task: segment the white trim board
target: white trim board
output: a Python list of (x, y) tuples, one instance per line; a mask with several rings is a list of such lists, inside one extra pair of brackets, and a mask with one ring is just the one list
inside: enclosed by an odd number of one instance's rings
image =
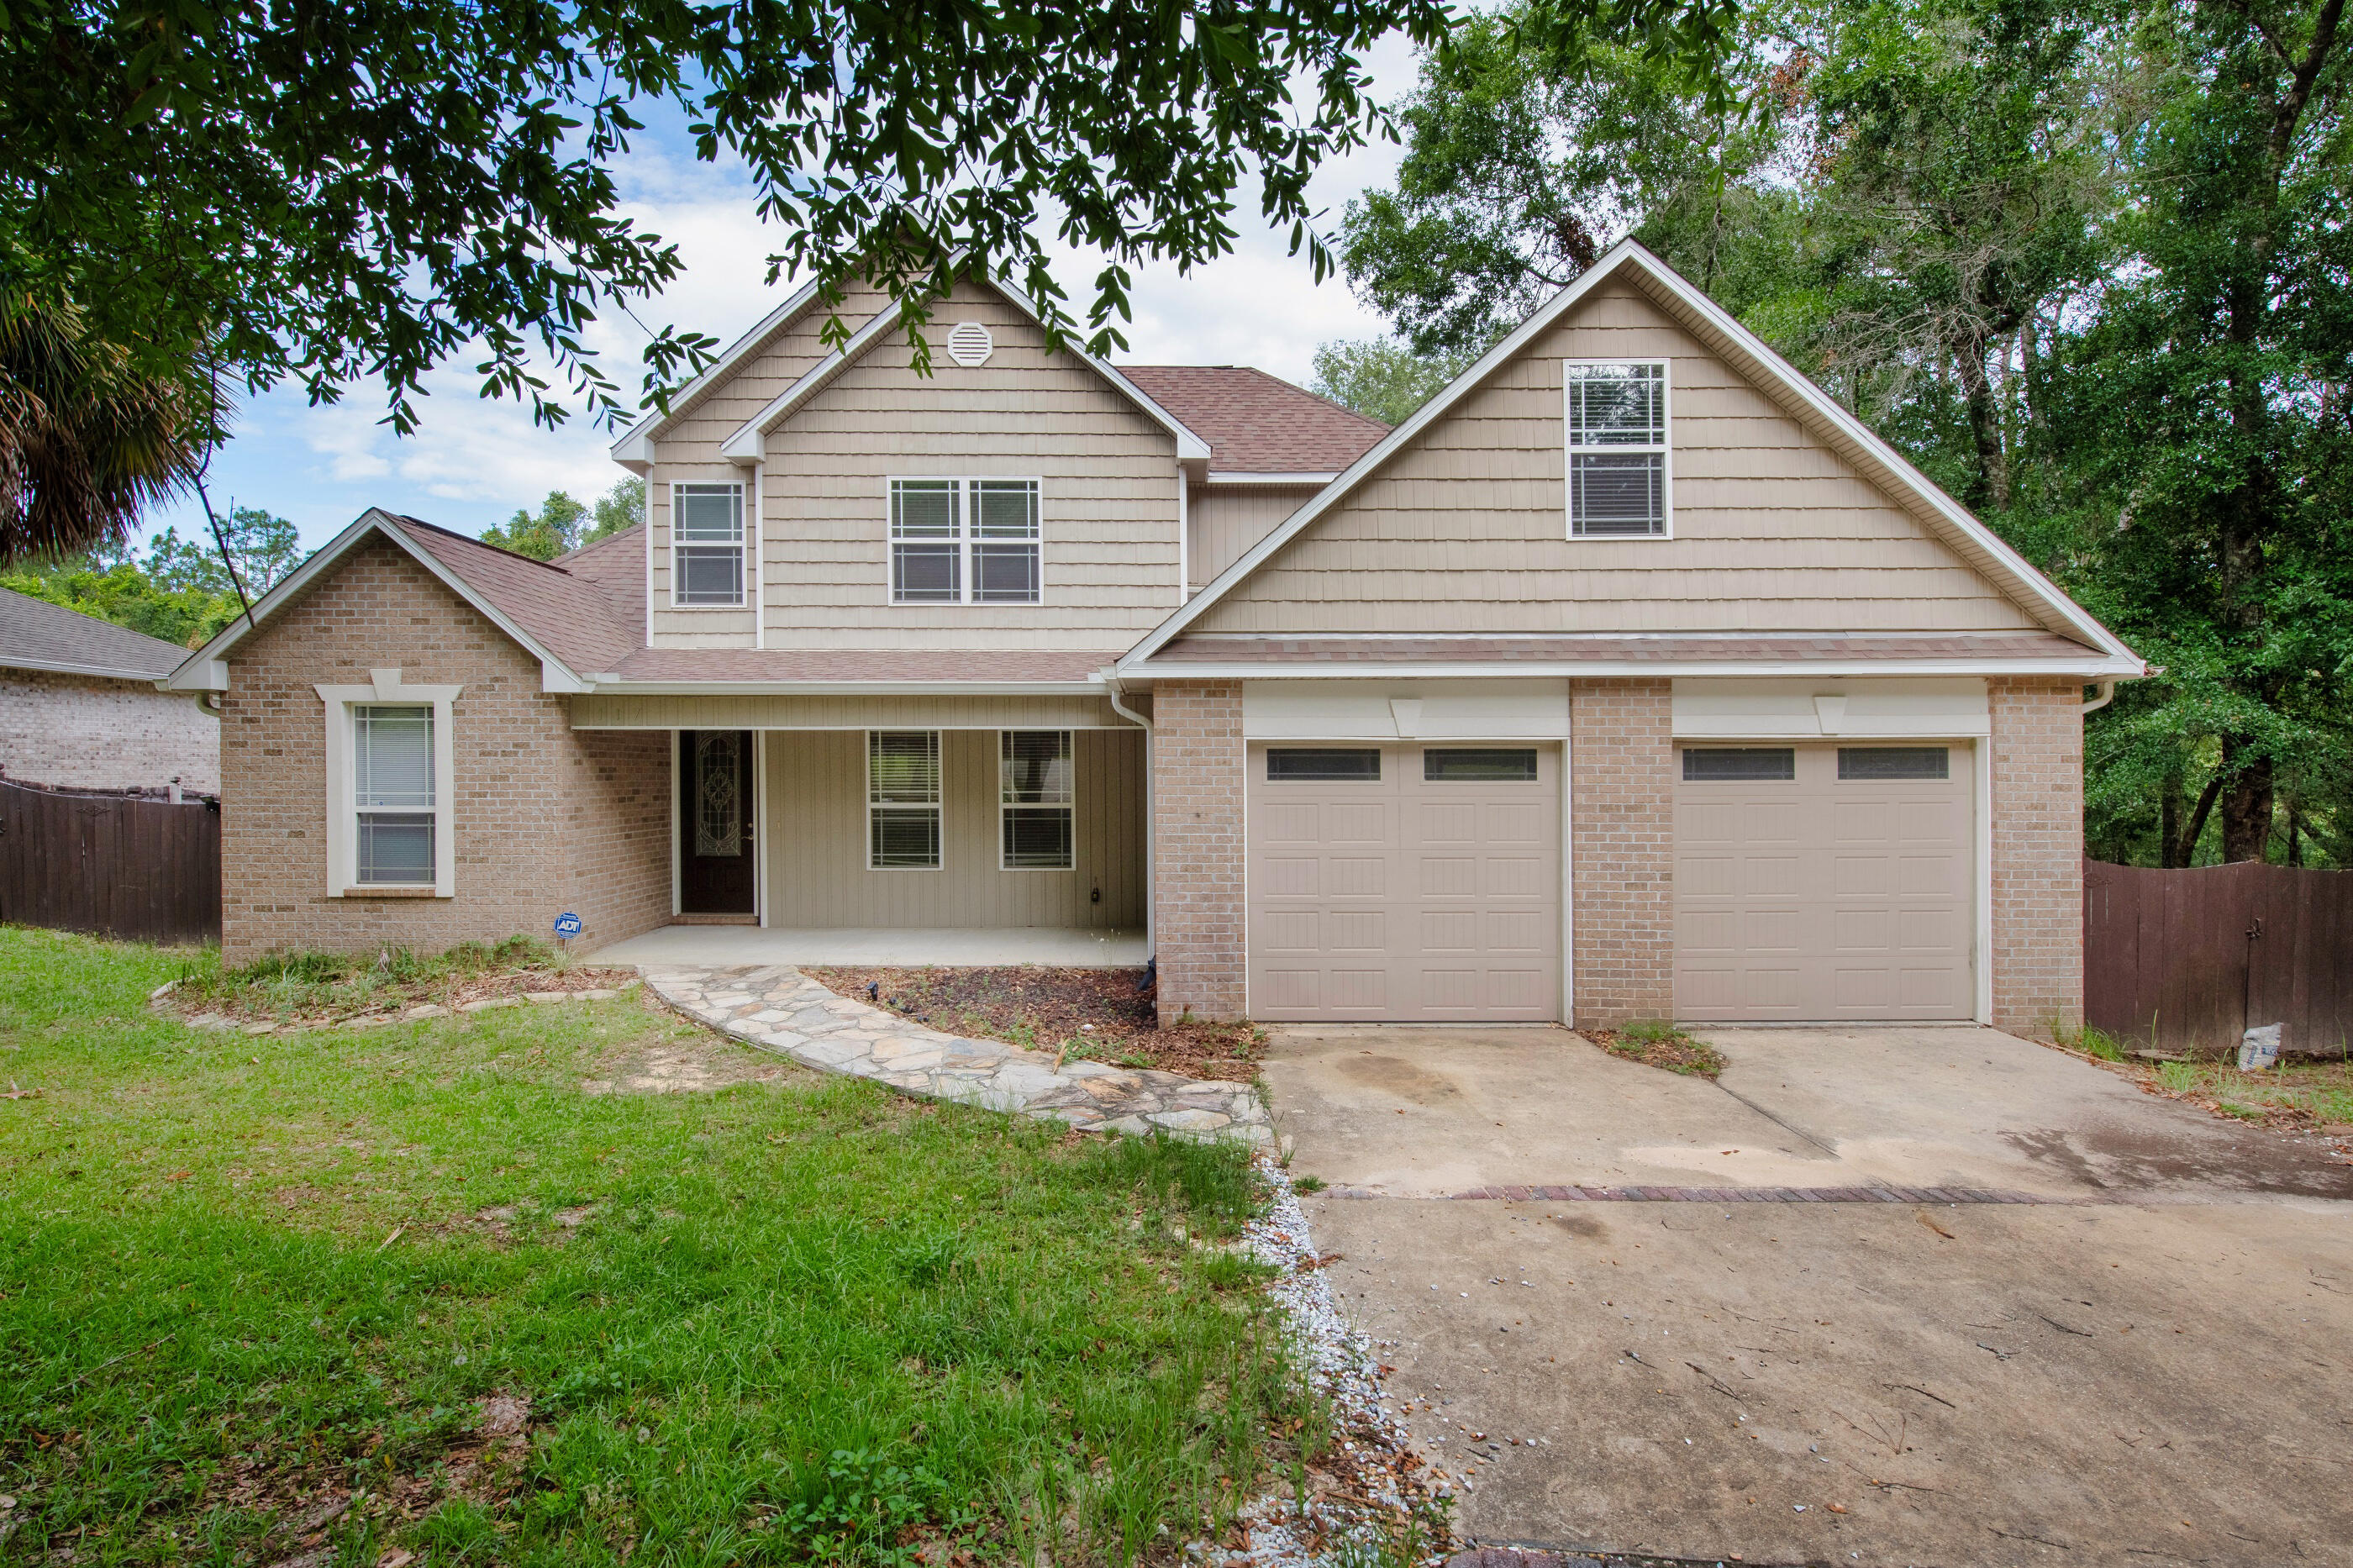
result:
[[(1437, 421), (1497, 369), (1512, 360), (1602, 284), (1624, 272), (1736, 370), (1811, 420), (1833, 446), (1900, 502), (1910, 500), (1921, 519), (1998, 586), (2009, 590), (2049, 630), (2084, 641), (2104, 656), (2105, 673), (2138, 677), (2147, 670), (2136, 654), (1978, 520), (1728, 313), (1639, 244), (1623, 239), (1452, 382), (1122, 657), (1118, 668), (1124, 679)], [(1577, 673), (1547, 669), (1526, 673)]]
[(455, 897), (456, 794), (454, 784), (454, 705), (462, 685), (404, 684), (400, 668), (371, 669), (371, 684), (321, 684), (313, 686), (323, 705), (327, 800), (326, 896), (337, 900), (414, 897), (425, 890), (420, 884), (360, 884), (357, 880), (357, 808), (353, 778), (352, 709), (360, 705), (428, 705), (432, 711), (433, 737), (435, 877), (429, 893), (435, 900)]
[(1951, 679), (1782, 680), (1778, 679), (1677, 679), (1672, 684), (1672, 732), (1675, 739), (1785, 739), (1788, 740), (1976, 737), (1990, 735), (1989, 702), (1983, 679)]

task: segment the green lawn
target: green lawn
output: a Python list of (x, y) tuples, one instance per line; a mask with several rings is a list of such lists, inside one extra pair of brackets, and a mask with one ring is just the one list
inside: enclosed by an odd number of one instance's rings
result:
[[(358, 1495), (322, 1531), (345, 1564), (402, 1548), (423, 1563), (697, 1563), (1022, 1557), (1073, 1562), (1160, 1556), (1251, 1488), (1267, 1427), (1305, 1416), (1248, 1266), (1212, 1246), (1248, 1216), (1253, 1183), (1240, 1153), (1181, 1144), (1067, 1138), (1050, 1126), (902, 1100), (871, 1085), (815, 1076), (681, 1024), (639, 998), (496, 1011), (413, 1025), (254, 1037), (197, 1032), (147, 1012), (146, 993), (190, 965), (190, 955), (0, 928), (0, 1079), (38, 1094), (0, 1101), (0, 1561), (33, 1561), (69, 1545), (76, 1563), (276, 1561), (310, 1539), (294, 1527), (347, 1488)], [(499, 1395), (529, 1403), (528, 1440), (486, 1440), (480, 1402)], [(628, 1092), (681, 1063), (722, 1088), (690, 1093)]]

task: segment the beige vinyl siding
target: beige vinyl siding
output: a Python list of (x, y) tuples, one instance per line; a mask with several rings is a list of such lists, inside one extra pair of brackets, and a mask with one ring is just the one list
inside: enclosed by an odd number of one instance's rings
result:
[(943, 865), (939, 870), (866, 870), (866, 742), (863, 731), (816, 731), (769, 737), (765, 805), (769, 926), (789, 928), (1055, 927), (1071, 929), (1134, 928), (1143, 924), (1145, 780), (1143, 734), (1130, 731), (1074, 731), (1074, 869), (1000, 871), (997, 731), (953, 730), (942, 731)]
[[(768, 647), (1103, 647), (1130, 644), (1178, 605), (1177, 468), (1173, 438), (1095, 372), (1070, 354), (1048, 354), (1039, 330), (995, 291), (967, 285), (935, 312), (934, 375), (916, 376), (904, 334), (892, 331), (767, 437), (765, 575)], [(889, 598), (888, 484), (892, 477), (1004, 477), (1040, 480), (1042, 600), (1038, 605), (893, 605)], [(981, 321), (995, 339), (992, 358), (975, 370), (955, 365), (939, 346), (956, 321)]]
[[(740, 483), (745, 487), (747, 540), (752, 524), (751, 470), (719, 457), (720, 444), (829, 353), (820, 336), (834, 311), (815, 304), (780, 327), (731, 374), (681, 408), (656, 445), (656, 461), (649, 477), (649, 527), (655, 647), (749, 647), (754, 639), (752, 610), (670, 609), (670, 486), (674, 483)], [(855, 331), (884, 301), (878, 290), (849, 290), (838, 313), (849, 330)]]
[(1188, 497), (1188, 569), (1191, 589), (1207, 584), (1313, 497), (1320, 487), (1309, 486), (1194, 487)]
[(571, 699), (574, 729), (722, 729), (834, 730), (978, 726), (1030, 729), (1134, 729), (1101, 697), (1009, 696), (741, 696), (584, 694)]
[[(2037, 624), (1894, 500), (1630, 285), (1609, 283), (1475, 389), (1209, 611), (1192, 629), (1201, 632), (2025, 630)], [(1567, 530), (1561, 361), (1570, 359), (1669, 361), (1672, 539), (1568, 539)]]

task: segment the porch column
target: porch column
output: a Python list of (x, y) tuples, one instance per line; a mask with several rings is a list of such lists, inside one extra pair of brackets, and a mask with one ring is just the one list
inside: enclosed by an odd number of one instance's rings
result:
[(1159, 1017), (1166, 1026), (1189, 1011), (1197, 1019), (1239, 1020), (1246, 1012), (1243, 797), (1245, 754), (1240, 683), (1234, 681), (1162, 683), (1154, 688), (1153, 802), (1154, 901)]

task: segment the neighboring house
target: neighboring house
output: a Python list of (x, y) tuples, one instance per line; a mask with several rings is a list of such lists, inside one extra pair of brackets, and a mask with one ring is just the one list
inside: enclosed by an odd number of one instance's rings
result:
[(1394, 432), (1247, 369), (1113, 366), (1046, 346), (1031, 310), (1008, 288), (965, 285), (939, 310), (931, 376), (875, 296), (850, 300), (845, 346), (822, 346), (823, 308), (797, 294), (615, 449), (649, 485), (645, 525), (547, 566), (407, 520), (371, 511), (181, 669), (176, 685), (222, 692), (229, 724), (226, 952), (494, 937), (576, 910), (593, 945), (680, 919), (815, 927), (1148, 928), (1165, 1015), (1298, 1019), (1978, 1019), (2031, 1031), (2080, 1016), (2080, 721), (2087, 686), (2143, 673), (2132, 652), (1746, 331), (1643, 250), (1620, 245)]
[(189, 794), (216, 794), (219, 786), (219, 720), (201, 694), (166, 691), (159, 684), (188, 658), (188, 649), (14, 591), (0, 589), (0, 771), (16, 781), (77, 788), (167, 793), (174, 781)]

